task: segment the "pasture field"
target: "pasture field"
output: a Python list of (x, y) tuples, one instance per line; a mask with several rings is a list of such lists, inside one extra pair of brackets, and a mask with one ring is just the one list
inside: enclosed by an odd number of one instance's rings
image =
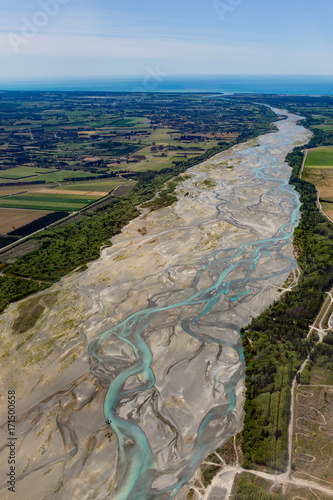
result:
[(81, 170), (57, 170), (57, 171), (51, 174), (43, 175), (39, 175), (37, 179), (33, 179), (37, 181), (56, 182), (63, 182), (65, 178), (66, 179), (74, 179), (82, 177), (99, 177), (99, 174), (92, 173), (88, 172), (85, 172)]
[(173, 156), (162, 157), (161, 155), (157, 156), (151, 156), (145, 160), (138, 163), (136, 163), (129, 167), (127, 166), (128, 169), (134, 171), (145, 171), (150, 169), (153, 170), (160, 170), (163, 168), (170, 167), (173, 161), (175, 161), (175, 157)]
[(333, 130), (333, 122), (332, 124), (326, 123), (322, 125), (317, 125), (313, 126), (313, 128), (320, 129), (320, 130), (329, 131)]
[(44, 180), (47, 182), (63, 182), (66, 178), (72, 179), (86, 177), (99, 177), (99, 174), (81, 171), (59, 170), (55, 172), (50, 174), (39, 175), (35, 180)]
[(100, 174), (81, 171), (61, 170), (57, 170), (42, 168), (22, 166), (0, 171), (0, 183), (20, 180), (25, 181), (41, 181), (43, 180), (47, 183), (58, 182), (62, 182), (66, 178), (74, 178), (72, 179), (83, 177), (99, 177)]
[(100, 195), (86, 194), (77, 195), (65, 194), (54, 194), (54, 195), (43, 193), (33, 192), (35, 193), (27, 193), (20, 195), (13, 196), (5, 198), (0, 198), (0, 207), (7, 208), (21, 208), (38, 210), (61, 211), (59, 210), (71, 212), (79, 210), (88, 204), (99, 199)]
[(68, 183), (61, 185), (61, 190), (69, 190), (92, 191), (101, 191), (106, 192), (106, 194), (114, 189), (118, 186), (129, 182), (121, 179), (112, 180), (108, 179), (100, 179), (102, 180), (90, 181), (80, 181), (72, 183)]
[[(151, 146), (151, 141), (159, 141), (167, 143), (169, 143), (169, 140), (172, 140), (173, 135), (171, 134), (178, 134), (179, 136), (179, 131), (175, 129), (167, 128), (159, 128), (155, 130), (149, 130), (151, 133), (146, 140), (146, 142), (148, 142)], [(173, 142), (176, 144), (177, 140)], [(145, 140), (142, 141), (145, 142)]]
[[(143, 154), (148, 158), (145, 160), (143, 160), (138, 163), (126, 165), (126, 169), (133, 171), (158, 170), (172, 166), (173, 162), (178, 161), (185, 161), (188, 159), (204, 154), (209, 147), (207, 146), (200, 149), (194, 150), (189, 146), (185, 146), (188, 148), (183, 150), (167, 151), (166, 149), (155, 153), (150, 152), (150, 147), (146, 147), (137, 152), (139, 154)], [(211, 147), (215, 147), (216, 143), (213, 140), (210, 144)], [(164, 152), (167, 156), (160, 155)], [(122, 165), (122, 168), (125, 168), (125, 165)], [(196, 144), (196, 148), (200, 146)]]
[(308, 153), (306, 161), (306, 167), (314, 167), (318, 168), (323, 167), (333, 167), (333, 146), (328, 146), (326, 147), (320, 147), (310, 151)]
[(326, 215), (332, 220), (333, 220), (333, 203), (328, 203), (321, 201), (322, 208)]
[(50, 213), (50, 211), (34, 210), (25, 210), (5, 208), (0, 208), (0, 234), (5, 235), (10, 232), (44, 216)]
[(21, 179), (23, 180), (28, 177), (36, 177), (36, 178), (30, 180), (37, 180), (37, 177), (41, 174), (50, 174), (57, 171), (48, 169), (36, 167), (20, 166), (21, 167), (16, 167), (5, 170), (0, 170), (0, 182), (5, 182), (9, 180), (17, 180)]

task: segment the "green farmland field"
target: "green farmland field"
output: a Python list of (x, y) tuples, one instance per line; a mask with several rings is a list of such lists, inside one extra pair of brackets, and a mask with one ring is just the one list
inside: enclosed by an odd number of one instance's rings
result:
[(37, 193), (28, 193), (20, 195), (12, 196), (0, 199), (0, 207), (5, 208), (16, 208), (35, 209), (57, 211), (61, 210), (66, 211), (77, 211), (79, 210), (88, 204), (100, 198), (98, 196), (76, 195), (60, 195), (55, 194), (53, 195), (35, 192)]
[(61, 185), (61, 190), (70, 190), (91, 191), (103, 191), (108, 192), (114, 189), (118, 186), (123, 184), (125, 181), (118, 180), (100, 179), (102, 180), (90, 181), (80, 181)]
[(321, 167), (325, 166), (329, 167), (333, 167), (333, 147), (319, 147), (312, 151), (309, 151), (307, 157), (306, 162), (306, 166), (311, 167)]
[(35, 181), (40, 181), (45, 180), (45, 182), (62, 182), (66, 178), (94, 177), (99, 177), (99, 174), (81, 171), (59, 170), (54, 170), (43, 168), (32, 167), (28, 167), (22, 166), (0, 171), (0, 183), (5, 182), (10, 180)]
[(317, 125), (313, 126), (313, 128), (318, 129), (325, 130), (323, 131), (328, 131), (333, 130), (333, 124), (325, 124), (321, 125)]
[(73, 179), (77, 178), (88, 177), (99, 177), (99, 174), (92, 173), (88, 172), (78, 171), (60, 170), (53, 173), (44, 175), (38, 175), (35, 180), (44, 180), (47, 182), (62, 182), (67, 178)]
[(132, 127), (142, 122), (147, 120), (143, 120), (140, 118), (124, 118), (113, 122), (112, 122), (111, 126), (114, 127)]
[(20, 167), (16, 167), (5, 170), (0, 170), (0, 182), (4, 182), (7, 180), (16, 180), (34, 176), (35, 178), (31, 180), (37, 180), (37, 175), (39, 178), (40, 174), (45, 174), (52, 175), (51, 172), (56, 172), (55, 170), (45, 169), (47, 168), (29, 167), (22, 166)]

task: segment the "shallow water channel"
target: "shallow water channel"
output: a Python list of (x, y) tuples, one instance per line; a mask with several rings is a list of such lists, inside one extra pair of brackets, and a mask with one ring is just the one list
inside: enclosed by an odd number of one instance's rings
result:
[[(16, 389), (17, 421), (16, 431), (18, 459), (16, 466), (16, 493), (8, 492), (6, 483), (7, 459), (7, 420), (1, 420), (0, 464), (4, 474), (0, 479), (1, 499), (25, 498), (28, 490), (30, 500), (53, 499), (110, 500), (183, 499), (189, 481), (206, 456), (224, 443), (242, 426), (244, 396), (244, 362), (240, 330), (279, 296), (281, 286), (296, 265), (293, 255), (292, 236), (299, 219), (299, 197), (288, 181), (292, 169), (283, 160), (295, 146), (308, 142), (311, 133), (297, 123), (301, 117), (274, 110), (286, 119), (275, 122), (278, 130), (234, 147), (187, 171), (177, 190), (178, 201), (170, 207), (152, 212), (146, 210), (123, 229), (86, 271), (68, 275), (49, 289), (10, 306), (0, 317), (0, 349), (4, 354), (1, 369), (2, 386)], [(15, 330), (15, 322), (32, 300), (42, 305), (42, 312), (35, 325), (19, 336)], [(0, 415), (7, 415), (7, 394), (5, 390), (0, 397)]]

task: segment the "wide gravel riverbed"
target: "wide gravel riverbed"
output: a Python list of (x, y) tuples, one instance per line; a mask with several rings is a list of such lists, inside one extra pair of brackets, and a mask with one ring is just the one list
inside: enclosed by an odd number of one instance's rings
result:
[[(113, 239), (113, 246), (103, 250), (100, 259), (90, 264), (85, 272), (73, 273), (46, 291), (9, 307), (0, 318), (2, 360), (1, 375), (2, 386), (1, 499), (98, 499), (135, 500), (184, 498), (187, 483), (205, 457), (241, 428), (244, 397), (244, 365), (240, 330), (279, 296), (278, 289), (296, 264), (292, 253), (292, 233), (298, 222), (299, 198), (288, 182), (291, 170), (283, 160), (295, 146), (308, 142), (310, 133), (296, 123), (301, 118), (276, 109), (277, 114), (288, 117), (276, 123), (278, 131), (236, 146), (189, 170), (177, 190), (178, 200), (173, 206), (150, 213), (146, 210)], [(15, 465), (16, 492), (7, 491), (8, 455), (7, 390), (16, 390)], [(24, 308), (34, 306), (37, 301), (44, 309), (36, 325), (20, 335), (14, 331), (15, 321)]]

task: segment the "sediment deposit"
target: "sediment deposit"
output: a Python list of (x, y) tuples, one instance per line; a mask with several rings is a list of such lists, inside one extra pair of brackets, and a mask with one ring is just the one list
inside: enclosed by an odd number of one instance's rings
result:
[[(278, 289), (295, 265), (292, 252), (292, 232), (298, 221), (299, 202), (297, 194), (288, 183), (290, 169), (283, 161), (295, 145), (307, 142), (310, 133), (296, 123), (300, 118), (289, 114), (286, 120), (277, 122), (279, 131), (234, 147), (189, 170), (190, 177), (179, 184), (176, 204), (151, 213), (146, 209), (112, 240), (112, 246), (103, 250), (100, 259), (90, 264), (85, 272), (71, 274), (48, 290), (10, 306), (0, 318), (2, 363), (1, 424), (1, 499), (130, 499), (134, 500), (182, 498), (182, 488), (208, 453), (225, 442), (240, 427), (242, 418), (244, 368), (240, 330), (279, 296)], [(9, 492), (6, 485), (7, 459), (7, 390), (16, 390), (16, 493)], [(38, 321), (27, 330), (24, 326), (24, 316), (31, 307), (38, 311)]]

